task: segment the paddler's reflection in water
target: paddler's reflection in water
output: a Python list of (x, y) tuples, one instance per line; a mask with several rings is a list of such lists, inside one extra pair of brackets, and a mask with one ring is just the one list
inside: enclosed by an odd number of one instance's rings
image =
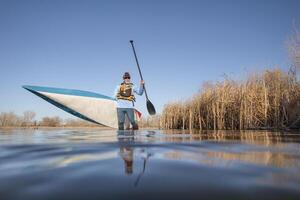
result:
[(121, 157), (124, 161), (125, 173), (128, 174), (132, 174), (133, 172), (133, 148), (129, 147), (120, 147), (120, 155)]
[(125, 172), (127, 174), (132, 174), (133, 172), (133, 163), (134, 153), (134, 149), (131, 145), (130, 147), (130, 143), (134, 142), (134, 132), (132, 131), (118, 131), (118, 138), (120, 146), (120, 150), (119, 154), (121, 158), (122, 158), (124, 162)]
[[(118, 138), (120, 146), (120, 150), (119, 154), (122, 159), (124, 163), (125, 174), (130, 175), (134, 174), (134, 146), (131, 144), (134, 144), (134, 132), (132, 131), (123, 131), (123, 135), (121, 137), (120, 132), (118, 134)], [(146, 166), (148, 159), (153, 155), (149, 153), (148, 153), (146, 148), (141, 148), (143, 149), (138, 148), (137, 150), (140, 150), (137, 155), (139, 156), (140, 154), (142, 161), (143, 159), (143, 166), (142, 171), (137, 174), (137, 177), (134, 183), (134, 186), (137, 187), (140, 180), (145, 172)], [(132, 134), (129, 137), (128, 134)], [(147, 153), (146, 154), (146, 155), (143, 154)]]

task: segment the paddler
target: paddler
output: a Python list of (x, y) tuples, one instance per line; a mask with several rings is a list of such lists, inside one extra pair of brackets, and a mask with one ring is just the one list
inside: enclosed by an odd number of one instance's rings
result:
[(133, 131), (134, 130), (138, 130), (138, 125), (135, 119), (135, 113), (134, 106), (135, 98), (134, 93), (140, 95), (142, 95), (144, 91), (144, 82), (145, 81), (141, 80), (139, 88), (137, 88), (132, 82), (131, 84), (130, 74), (126, 71), (123, 76), (123, 81), (121, 84), (117, 86), (115, 92), (115, 96), (117, 100), (117, 106), (118, 126), (119, 130), (124, 130), (125, 114), (128, 118), (132, 126)]

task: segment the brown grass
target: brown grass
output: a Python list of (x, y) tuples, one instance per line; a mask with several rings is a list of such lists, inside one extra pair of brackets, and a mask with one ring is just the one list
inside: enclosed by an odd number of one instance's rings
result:
[(199, 93), (190, 99), (182, 102), (175, 102), (166, 104), (160, 117), (160, 127), (166, 129), (190, 129), (213, 130), (259, 129), (264, 128), (268, 129), (273, 128), (279, 129), (292, 128), (299, 128), (300, 116), (300, 85), (296, 77), (296, 72), (292, 69), (287, 73), (277, 69), (271, 71), (267, 70), (260, 74), (255, 74), (249, 75), (245, 81), (240, 82), (226, 79), (226, 80), (212, 84), (205, 84)]

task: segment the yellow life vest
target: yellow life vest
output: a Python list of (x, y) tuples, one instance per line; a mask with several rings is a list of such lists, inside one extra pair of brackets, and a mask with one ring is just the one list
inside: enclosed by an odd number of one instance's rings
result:
[(135, 96), (133, 94), (133, 84), (131, 83), (121, 83), (120, 88), (119, 86), (119, 90), (117, 94), (117, 99), (121, 99), (131, 101), (135, 101)]

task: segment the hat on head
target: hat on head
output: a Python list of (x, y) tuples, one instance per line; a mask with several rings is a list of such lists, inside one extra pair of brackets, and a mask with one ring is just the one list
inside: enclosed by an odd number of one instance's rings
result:
[(125, 72), (123, 76), (123, 79), (128, 78), (130, 78), (130, 76), (129, 72)]

